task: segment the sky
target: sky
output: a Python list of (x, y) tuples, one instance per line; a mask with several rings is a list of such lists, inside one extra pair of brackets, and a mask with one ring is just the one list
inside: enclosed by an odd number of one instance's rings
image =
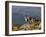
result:
[[(37, 17), (41, 17), (41, 7), (35, 7), (23, 6), (12, 6), (12, 20), (15, 25), (15, 23), (18, 24), (24, 24), (25, 23), (24, 18), (24, 16), (28, 15), (27, 16), (35, 17), (39, 16)], [(19, 18), (19, 19), (18, 20), (18, 18)]]
[(23, 15), (29, 15), (33, 17), (34, 16), (39, 16), (40, 18), (41, 14), (41, 7), (34, 7), (22, 6), (12, 6), (12, 13), (16, 13), (17, 15), (17, 13)]

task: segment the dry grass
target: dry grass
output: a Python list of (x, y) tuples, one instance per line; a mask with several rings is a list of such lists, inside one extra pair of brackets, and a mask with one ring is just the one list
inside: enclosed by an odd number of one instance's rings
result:
[[(35, 21), (31, 23), (32, 24), (27, 23), (20, 26), (13, 26), (12, 31), (24, 30), (36, 30), (41, 29), (40, 22), (41, 21), (35, 22)], [(39, 28), (39, 26), (40, 26), (40, 27)]]

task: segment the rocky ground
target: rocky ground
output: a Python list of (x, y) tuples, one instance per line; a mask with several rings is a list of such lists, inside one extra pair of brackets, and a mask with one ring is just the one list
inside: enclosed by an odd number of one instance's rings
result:
[(31, 23), (32, 24), (27, 23), (20, 26), (13, 26), (12, 31), (24, 30), (38, 30), (39, 29), (40, 31), (41, 28), (40, 21), (36, 22), (35, 21)]

